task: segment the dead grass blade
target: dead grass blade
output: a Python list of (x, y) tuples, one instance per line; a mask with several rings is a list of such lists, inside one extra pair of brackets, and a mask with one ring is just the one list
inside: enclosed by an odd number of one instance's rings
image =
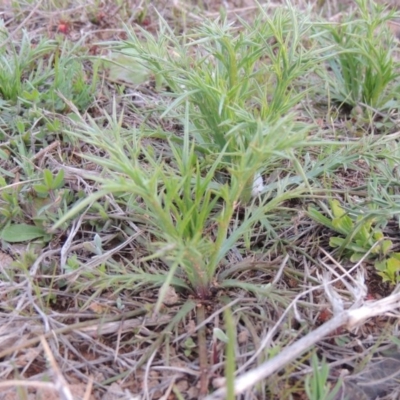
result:
[[(238, 395), (250, 388), (291, 362), (325, 337), (341, 327), (345, 327), (350, 329), (361, 323), (367, 319), (372, 317), (389, 313), (393, 314), (394, 310), (400, 308), (400, 293), (394, 293), (384, 299), (367, 303), (363, 306), (356, 309), (348, 310), (342, 312), (333, 318), (291, 345), (287, 347), (278, 355), (272, 359), (265, 362), (258, 367), (238, 377), (235, 382), (235, 394)], [(223, 387), (206, 398), (206, 400), (214, 400), (226, 398), (226, 388)]]

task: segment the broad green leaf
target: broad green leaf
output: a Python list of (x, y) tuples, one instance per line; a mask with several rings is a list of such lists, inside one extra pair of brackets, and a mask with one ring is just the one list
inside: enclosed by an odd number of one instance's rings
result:
[(363, 248), (368, 249), (369, 245), (368, 247), (368, 243), (365, 243), (364, 240), (360, 239), (358, 239), (353, 242), (358, 246)]
[(197, 347), (197, 345), (194, 341), (192, 337), (188, 337), (185, 341), (183, 345), (184, 347), (184, 348), (188, 349), (192, 349)]
[(33, 189), (35, 190), (37, 194), (46, 195), (50, 194), (49, 193), (49, 190), (47, 186), (43, 184), (35, 184), (37, 185), (33, 185)]
[(354, 263), (356, 263), (362, 259), (365, 255), (365, 253), (353, 253), (350, 258), (350, 261)]
[(368, 247), (370, 241), (371, 235), (370, 225), (369, 227), (368, 224), (364, 224), (364, 222), (356, 234), (357, 240), (357, 244), (358, 244), (363, 247)]
[(334, 199), (330, 202), (330, 205), (333, 215), (335, 218), (339, 218), (345, 215), (346, 213), (346, 211), (340, 206), (340, 202), (338, 200)]
[[(372, 254), (376, 254), (387, 255), (392, 247), (393, 244), (391, 240), (386, 240), (382, 241), (372, 249)], [(371, 246), (374, 244), (375, 244), (374, 242)]]
[(345, 239), (337, 237), (332, 237), (331, 239), (330, 237), (329, 245), (332, 247), (338, 247), (342, 246), (345, 241)]
[(44, 182), (47, 187), (47, 188), (52, 189), (53, 180), (53, 176), (51, 171), (49, 169), (45, 169), (43, 172), (43, 176)]
[[(383, 255), (387, 255), (392, 247), (393, 244), (391, 240), (383, 240), (381, 244), (381, 251)], [(394, 258), (397, 259), (397, 257)]]
[(335, 230), (335, 228), (332, 223), (330, 219), (326, 217), (321, 213), (314, 208), (313, 207), (309, 207), (308, 210), (308, 216), (318, 223), (327, 227), (333, 230)]
[(390, 257), (398, 260), (400, 260), (400, 253), (396, 252), (393, 252), (393, 254), (392, 252), (390, 256), (392, 256)]
[(52, 188), (53, 189), (57, 189), (63, 186), (64, 184), (64, 171), (65, 170), (61, 169), (56, 176), (53, 181)]
[(213, 337), (225, 343), (228, 343), (228, 338), (226, 334), (219, 328), (214, 328), (213, 331)]
[(400, 260), (391, 257), (391, 258), (388, 259), (386, 263), (387, 265), (387, 270), (389, 274), (394, 276), (395, 274), (396, 273), (400, 271)]
[(0, 159), (3, 160), (8, 160), (10, 156), (9, 152), (2, 149), (0, 149)]
[(380, 240), (384, 238), (384, 234), (380, 231), (378, 230), (373, 233), (373, 237), (376, 241)]
[(354, 223), (353, 222), (349, 216), (345, 215), (345, 216), (338, 217), (333, 219), (332, 223), (336, 231), (337, 231), (344, 234), (349, 234), (353, 231), (354, 227)]
[(387, 260), (375, 263), (375, 268), (380, 272), (377, 272), (378, 275), (382, 277), (384, 283), (385, 282), (389, 281), (394, 284), (398, 281), (398, 277), (400, 270), (400, 259), (393, 257), (392, 257)]
[(110, 78), (114, 80), (121, 80), (129, 83), (136, 84), (141, 84), (149, 80), (151, 73), (150, 71), (139, 58), (136, 50), (131, 48), (127, 48), (129, 49), (124, 49), (118, 53), (113, 53), (109, 61), (105, 61), (104, 65), (110, 69)]
[(41, 228), (33, 225), (23, 224), (11, 224), (2, 229), (0, 234), (0, 238), (8, 242), (13, 243), (28, 241), (47, 235), (47, 233)]
[(29, 92), (25, 90), (22, 93), (21, 97), (26, 100), (33, 102), (37, 102), (40, 98), (40, 94), (38, 90), (36, 89), (34, 89), (30, 92)]
[(392, 278), (390, 277), (389, 276), (386, 272), (377, 272), (377, 274), (381, 277), (383, 282), (389, 282), (387, 281), (394, 283)]
[(382, 260), (384, 261), (376, 261), (374, 264), (375, 268), (380, 271), (385, 271), (386, 269), (386, 260)]

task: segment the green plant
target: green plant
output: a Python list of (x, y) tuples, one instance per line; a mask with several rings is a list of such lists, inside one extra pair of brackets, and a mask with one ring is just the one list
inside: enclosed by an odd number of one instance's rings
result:
[(54, 194), (54, 191), (60, 188), (64, 185), (64, 170), (61, 169), (55, 177), (50, 170), (46, 169), (43, 172), (43, 184), (37, 184), (33, 185), (33, 188), (37, 194), (41, 197), (47, 197)]
[(43, 239), (48, 242), (49, 237), (44, 229), (40, 227), (33, 225), (22, 223), (10, 223), (0, 230), (0, 238), (5, 241), (11, 243), (16, 243), (34, 240), (35, 239)]
[[(294, 129), (287, 127), (287, 123), (293, 125), (293, 120), (288, 115), (301, 100), (305, 93), (304, 87), (297, 89), (297, 79), (312, 71), (322, 59), (320, 49), (304, 46), (304, 40), (312, 41), (310, 35), (311, 23), (307, 15), (300, 18), (294, 9), (276, 11), (272, 16), (260, 8), (261, 15), (251, 26), (243, 20), (240, 33), (226, 21), (206, 22), (191, 35), (180, 37), (174, 34), (165, 21), (161, 20), (158, 38), (142, 29), (139, 35), (128, 28), (128, 40), (112, 45), (113, 51), (121, 53), (125, 60), (131, 59), (130, 64), (125, 61), (126, 69), (131, 65), (136, 72), (138, 63), (155, 76), (156, 85), (161, 91), (163, 86), (168, 88), (162, 96), (171, 100), (163, 108), (162, 117), (174, 118), (184, 123), (183, 104), (189, 104), (190, 131), (199, 152), (208, 157), (224, 152), (224, 169), (233, 168), (243, 162), (243, 155), (252, 145), (251, 153), (256, 152), (260, 145), (254, 138), (264, 142), (265, 160), (272, 162), (277, 153), (292, 149), (300, 143), (305, 131), (298, 123)], [(252, 188), (261, 172), (262, 164), (257, 167), (253, 166), (241, 198), (242, 203), (250, 201)], [(275, 135), (275, 124), (281, 124), (280, 135)], [(171, 135), (158, 133), (159, 137), (171, 139)], [(175, 137), (171, 140), (177, 141), (180, 137)]]
[[(290, 190), (277, 194), (271, 199), (264, 197), (258, 206), (253, 205), (249, 209), (244, 220), (235, 222), (235, 229), (231, 229), (232, 220), (236, 220), (236, 212), (240, 198), (251, 176), (266, 160), (274, 143), (272, 139), (281, 133), (281, 124), (269, 128), (269, 136), (257, 135), (241, 157), (239, 164), (229, 166), (230, 177), (224, 184), (216, 181), (216, 173), (224, 163), (225, 151), (216, 154), (213, 162), (202, 166), (202, 159), (196, 151), (194, 142), (190, 135), (190, 108), (186, 106), (187, 113), (182, 144), (170, 141), (165, 144), (164, 155), (167, 151), (171, 160), (167, 163), (162, 161), (153, 147), (148, 145), (144, 147), (141, 142), (143, 137), (139, 130), (124, 130), (115, 116), (109, 119), (110, 130), (104, 131), (93, 120), (90, 125), (82, 123), (81, 127), (67, 133), (83, 140), (106, 152), (107, 158), (88, 155), (82, 156), (104, 167), (108, 177), (98, 177), (102, 188), (78, 204), (57, 223), (56, 227), (76, 214), (90, 204), (108, 194), (112, 193), (135, 222), (144, 225), (153, 238), (148, 244), (149, 256), (142, 259), (143, 263), (155, 259), (162, 259), (168, 266), (168, 273), (150, 279), (163, 282), (158, 307), (161, 303), (165, 292), (171, 284), (183, 288), (189, 289), (199, 298), (205, 300), (211, 297), (212, 283), (215, 279), (218, 267), (232, 247), (252, 226), (265, 218), (281, 202), (298, 194), (299, 190)], [(149, 274), (139, 274), (138, 279), (144, 282), (149, 279)], [(288, 130), (291, 125), (285, 124)]]
[(1, 194), (0, 207), (1, 222), (1, 226), (3, 226), (9, 222), (13, 220), (21, 218), (23, 214), (23, 210), (21, 208), (19, 204), (18, 197), (18, 192), (9, 190), (9, 191), (4, 190), (5, 185), (1, 185), (3, 190)]
[[(0, 203), (0, 238), (7, 242), (13, 243), (29, 241), (39, 239), (44, 242), (48, 242), (53, 236), (47, 232), (47, 228), (60, 216), (61, 208), (65, 207), (71, 202), (70, 191), (61, 188), (64, 186), (64, 171), (62, 170), (54, 176), (50, 170), (46, 169), (43, 172), (43, 184), (33, 184), (33, 193), (29, 184), (22, 185), (18, 188), (13, 190), (7, 187), (6, 182), (2, 182), (2, 191)], [(28, 218), (34, 224), (25, 223)]]
[(296, 92), (293, 85), (296, 79), (312, 69), (318, 63), (317, 56), (321, 51), (306, 50), (302, 43), (311, 28), (310, 22), (307, 17), (300, 19), (293, 8), (288, 11), (279, 10), (272, 16), (266, 14), (264, 10), (260, 9), (262, 15), (250, 26), (242, 20), (243, 28), (240, 34), (226, 21), (212, 23), (208, 21), (189, 37), (177, 37), (170, 29), (165, 21), (161, 22), (159, 34), (156, 38), (142, 28), (140, 37), (129, 29), (127, 41), (113, 45), (113, 49), (140, 62), (171, 90), (169, 96), (176, 100), (164, 111), (163, 115), (178, 110), (177, 105), (189, 100), (193, 126), (192, 132), (197, 142), (213, 151), (220, 151), (226, 147), (228, 153), (234, 153), (242, 143), (247, 146), (257, 128), (257, 120), (276, 122), (301, 100), (304, 91)]
[(64, 101), (59, 97), (59, 92), (80, 110), (86, 109), (93, 98), (97, 80), (96, 68), (93, 68), (92, 82), (89, 83), (85, 73), (81, 58), (76, 56), (77, 46), (72, 47), (67, 41), (62, 44), (53, 41), (42, 39), (37, 43), (33, 43), (28, 33), (24, 32), (22, 38), (19, 43), (10, 40), (8, 44), (0, 49), (0, 94), (3, 99), (13, 104), (20, 102), (31, 110), (41, 108), (48, 109), (54, 112), (62, 112), (68, 108)]
[[(66, 132), (73, 139), (82, 140), (103, 151), (107, 157), (82, 155), (105, 169), (105, 176), (97, 178), (102, 188), (78, 204), (57, 223), (56, 227), (106, 195), (113, 194), (135, 222), (144, 225), (151, 238), (147, 244), (149, 255), (141, 259), (142, 263), (160, 259), (169, 267), (166, 273), (136, 275), (138, 280), (162, 283), (157, 309), (170, 285), (186, 289), (202, 300), (210, 299), (218, 269), (233, 246), (250, 231), (254, 225), (261, 223), (282, 201), (296, 196), (305, 189), (278, 186), (265, 196), (261, 188), (257, 205), (251, 200), (255, 177), (259, 177), (279, 160), (290, 159), (304, 179), (305, 174), (294, 155), (294, 150), (308, 144), (306, 137), (308, 128), (294, 120), (297, 116), (289, 111), (300, 101), (303, 94), (295, 90), (295, 79), (314, 67), (319, 50), (306, 50), (302, 42), (311, 27), (307, 18), (300, 18), (291, 8), (289, 11), (277, 11), (273, 17), (258, 18), (254, 27), (243, 22), (243, 31), (239, 34), (227, 23), (207, 22), (191, 37), (177, 37), (165, 22), (161, 20), (158, 38), (142, 30), (143, 39), (128, 30), (128, 41), (113, 46), (126, 57), (131, 57), (135, 64), (139, 62), (154, 74), (160, 91), (168, 85), (158, 110), (162, 118), (180, 122), (183, 134), (151, 128), (144, 124), (141, 128), (128, 130), (121, 128), (123, 115), (117, 117), (115, 104), (113, 114), (104, 121), (108, 129), (102, 129), (96, 121), (85, 122), (82, 118), (79, 126)], [(150, 142), (143, 143), (149, 137), (163, 138), (161, 154)], [(244, 218), (238, 217), (237, 210), (240, 204), (247, 204)], [(218, 284), (235, 286), (235, 280), (226, 279)], [(241, 287), (258, 289), (248, 283), (236, 282)], [(266, 221), (264, 227), (271, 227)]]
[(329, 367), (326, 361), (323, 359), (320, 366), (318, 358), (315, 352), (314, 352), (311, 359), (311, 365), (313, 370), (312, 374), (308, 374), (305, 379), (305, 389), (307, 396), (309, 400), (332, 400), (336, 398), (336, 396), (340, 389), (342, 382), (339, 380), (333, 388), (328, 382), (329, 374)]
[(390, 84), (399, 76), (397, 63), (393, 54), (395, 47), (393, 35), (385, 24), (396, 16), (395, 10), (389, 11), (383, 6), (368, 0), (356, 0), (358, 8), (355, 12), (348, 14), (341, 22), (330, 25), (324, 24), (322, 30), (327, 33), (319, 39), (324, 45), (334, 43), (334, 47), (329, 50), (331, 55), (327, 62), (332, 73), (324, 73), (324, 79), (328, 79), (331, 95), (340, 104), (344, 103), (354, 107), (362, 103), (374, 108), (383, 109), (388, 101), (393, 98), (387, 90)]
[[(26, 87), (26, 83), (27, 79), (35, 85), (46, 80), (51, 72), (51, 68), (43, 69), (43, 64), (42, 57), (47, 54), (51, 53), (55, 48), (55, 41), (41, 40), (37, 44), (33, 44), (28, 32), (24, 31), (21, 41), (18, 45), (10, 40), (8, 45), (0, 47), (0, 94), (3, 99), (15, 103)], [(0, 28), (5, 34), (0, 36), (2, 41), (8, 38), (8, 33), (5, 27), (0, 24)]]
[(97, 79), (96, 68), (93, 69), (93, 74), (90, 82), (85, 72), (81, 57), (77, 57), (71, 54), (78, 52), (74, 48), (70, 48), (66, 41), (61, 50), (56, 51), (54, 58), (53, 71), (54, 75), (53, 80), (49, 88), (42, 89), (41, 104), (42, 107), (57, 112), (62, 112), (69, 109), (69, 105), (65, 103), (64, 99), (60, 98), (59, 92), (79, 110), (86, 110), (92, 101), (95, 93)]
[[(400, 256), (395, 252), (397, 227), (393, 218), (400, 216), (400, 163), (396, 111), (398, 104), (397, 60), (384, 58), (394, 50), (388, 32), (376, 25), (376, 37), (365, 39), (380, 11), (371, 6), (370, 15), (359, 10), (354, 18), (333, 26), (333, 20), (315, 20), (315, 8), (295, 10), (289, 5), (276, 9), (265, 2), (255, 11), (221, 10), (219, 19), (211, 21), (198, 12), (211, 2), (173, 2), (165, 8), (164, 2), (144, 0), (135, 8), (128, 1), (69, 2), (65, 0), (19, 0), (13, 17), (7, 2), (4, 15), (7, 29), (1, 29), (0, 136), (0, 295), (4, 326), (22, 327), (32, 320), (50, 342), (55, 336), (76, 350), (72, 359), (65, 350), (53, 355), (68, 371), (72, 366), (83, 379), (86, 373), (84, 360), (88, 351), (74, 330), (91, 336), (90, 347), (91, 375), (101, 376), (101, 358), (113, 360), (104, 378), (92, 389), (98, 398), (113, 383), (134, 381), (136, 371), (144, 370), (138, 389), (150, 397), (166, 396), (204, 398), (224, 378), (227, 397), (332, 399), (337, 386), (333, 379), (337, 365), (309, 353), (270, 375), (242, 393), (235, 393), (236, 378), (274, 357), (314, 327), (311, 322), (324, 323), (330, 316), (330, 311), (315, 304), (313, 292), (321, 284), (307, 265), (311, 262), (322, 274), (324, 266), (313, 263), (319, 252), (328, 249), (327, 229), (317, 230), (302, 211), (303, 206), (328, 194), (357, 199), (357, 206), (321, 203), (317, 219), (324, 215), (331, 230), (333, 255), (372, 264), (385, 280), (398, 282)], [(0, 349), (6, 379), (17, 378), (36, 386), (30, 369), (15, 366), (17, 343)], [(106, 28), (125, 20), (127, 33), (98, 32), (95, 46), (90, 33), (74, 44), (72, 39), (84, 20)], [(346, 330), (333, 332), (329, 345), (337, 359), (345, 357), (352, 338)], [(358, 373), (383, 343), (384, 338), (353, 360)], [(346, 122), (341, 111), (336, 102), (350, 104), (353, 108)], [(37, 349), (40, 339), (33, 337), (23, 343), (28, 351)], [(324, 1), (331, 16), (345, 3)], [(47, 364), (39, 361), (34, 374), (46, 377)], [(342, 298), (351, 299), (351, 284), (341, 288)], [(156, 33), (156, 7), (163, 15)], [(112, 43), (102, 43), (102, 34), (116, 38)], [(115, 337), (115, 346), (102, 346), (106, 334), (107, 343)], [(101, 85), (97, 78), (97, 66), (102, 66)], [(327, 90), (321, 90), (319, 72)], [(371, 110), (367, 128), (365, 110)], [(309, 366), (302, 376), (300, 365)], [(378, 129), (380, 134), (363, 135)], [(370, 293), (375, 289), (366, 281)], [(57, 38), (47, 42), (46, 35)]]
[(400, 253), (396, 253), (391, 251), (393, 244), (391, 240), (384, 239), (384, 235), (382, 231), (375, 226), (377, 219), (374, 215), (353, 217), (342, 208), (338, 200), (334, 199), (330, 201), (330, 207), (332, 215), (331, 220), (311, 206), (308, 210), (309, 216), (317, 222), (331, 229), (345, 237), (331, 237), (329, 243), (330, 246), (338, 249), (339, 254), (350, 259), (351, 262), (357, 262), (363, 258), (369, 253), (367, 258), (373, 262), (380, 276), (386, 281), (391, 281), (393, 284), (399, 280), (400, 264)]

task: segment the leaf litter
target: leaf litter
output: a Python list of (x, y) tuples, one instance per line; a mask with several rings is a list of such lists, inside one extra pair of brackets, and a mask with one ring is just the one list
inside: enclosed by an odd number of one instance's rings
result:
[[(132, 291), (118, 290), (119, 283), (129, 287), (129, 273), (107, 286), (104, 271), (94, 270), (103, 261), (96, 262), (89, 226), (95, 228), (100, 219), (93, 212), (88, 214), (83, 228), (71, 236), (68, 253), (72, 252), (93, 267), (76, 269), (72, 263), (63, 271), (53, 272), (59, 260), (58, 254), (68, 235), (66, 231), (41, 250), (34, 274), (27, 272), (18, 260), (29, 257), (33, 249), (13, 246), (2, 249), (0, 268), (2, 272), (0, 318), (0, 398), (38, 398), (127, 399), (150, 398), (154, 399), (199, 398), (199, 372), (197, 341), (196, 306), (181, 320), (176, 317), (185, 301), (197, 301), (169, 287), (158, 315), (151, 315), (159, 294), (158, 288), (136, 286), (132, 277)], [(232, 276), (261, 285), (266, 289), (264, 295), (237, 288), (217, 288), (216, 295), (205, 307), (208, 318), (204, 325), (208, 351), (213, 360), (208, 373), (214, 390), (224, 384), (224, 345), (213, 341), (213, 327), (225, 327), (220, 308), (227, 298), (238, 299), (236, 360), (240, 375), (251, 370), (306, 335), (308, 331), (330, 320), (330, 310), (356, 304), (361, 307), (366, 300), (387, 298), (394, 288), (380, 283), (368, 265), (364, 268), (364, 280), (354, 268), (344, 268), (319, 248), (329, 249), (317, 235), (320, 229), (295, 207), (294, 214), (295, 227), (278, 232), (278, 240), (291, 242), (285, 264), (279, 256), (279, 246), (265, 257), (236, 259), (238, 252), (231, 251)], [(397, 398), (398, 342), (396, 332), (398, 315), (393, 307), (392, 312), (376, 316), (355, 327), (339, 327), (314, 344), (318, 354), (329, 361), (332, 381), (342, 378), (343, 385), (338, 396), (356, 398)], [(23, 27), (33, 36), (43, 34), (53, 39), (58, 33), (96, 53), (97, 42), (124, 38), (122, 22), (138, 22), (133, 2), (119, 8), (112, 2), (105, 2), (103, 10), (82, 6), (48, 11), (43, 3), (34, 8), (22, 8)], [(96, 167), (80, 158), (79, 153), (96, 153), (98, 149), (78, 143), (62, 142), (60, 150), (48, 152), (41, 164), (56, 172), (62, 167), (73, 191), (88, 193), (96, 190)], [(99, 119), (105, 108), (112, 112), (111, 97), (118, 97), (118, 112), (124, 111), (124, 125), (139, 126), (145, 117), (129, 109), (131, 99), (144, 110), (154, 108), (158, 95), (146, 81), (139, 89), (127, 76), (124, 96), (119, 96), (112, 82), (104, 82), (104, 90), (88, 113)], [(266, 379), (263, 398), (302, 398), (301, 381), (311, 368), (306, 358), (291, 361), (282, 371), (277, 369)], [(101, 241), (112, 265), (129, 270), (124, 263), (128, 254), (138, 260), (146, 255), (137, 243), (128, 243), (115, 254), (111, 250), (138, 227), (131, 221), (129, 230), (124, 229), (124, 210), (110, 198), (110, 210), (114, 217), (112, 234)], [(360, 186), (366, 177), (342, 169), (334, 182), (338, 189)], [(10, 4), (4, 3), (2, 16), (14, 39), (18, 37), (20, 19)], [(176, 12), (186, 14), (191, 23), (197, 23), (197, 15), (178, 2), (175, 7), (163, 8), (164, 17), (174, 24)], [(229, 15), (236, 13), (249, 17), (257, 8), (250, 2), (229, 5)], [(265, 249), (271, 247), (273, 241), (259, 233), (252, 240)], [(149, 31), (155, 30), (156, 13), (149, 8), (145, 26)], [(206, 15), (215, 16), (219, 3), (205, 4)], [(16, 391), (12, 380), (17, 376), (27, 384)], [(54, 364), (44, 350), (43, 339), (48, 343)], [(115, 235), (115, 228), (126, 231), (121, 236)], [(241, 398), (252, 398), (250, 388)], [(67, 162), (59, 153), (69, 154)], [(113, 80), (121, 79), (117, 72)]]

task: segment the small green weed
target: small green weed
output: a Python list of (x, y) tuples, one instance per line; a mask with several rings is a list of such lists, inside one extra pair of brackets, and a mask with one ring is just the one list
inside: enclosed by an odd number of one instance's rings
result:
[[(20, 219), (23, 215), (23, 211), (20, 206), (17, 193), (14, 191), (8, 191), (2, 190), (0, 204), (0, 217), (2, 226), (6, 225), (7, 223), (16, 219)], [(2, 185), (2, 189), (6, 186)]]
[[(270, 209), (279, 202), (294, 195), (290, 192), (281, 194), (269, 202), (265, 199), (259, 207), (248, 213), (247, 218), (231, 232), (231, 222), (235, 215), (240, 196), (252, 171), (245, 162), (234, 167), (230, 184), (220, 184), (215, 181), (215, 173), (222, 163), (223, 151), (206, 170), (202, 169), (193, 142), (189, 136), (189, 124), (185, 129), (183, 146), (170, 142), (171, 160), (169, 164), (161, 163), (152, 148), (141, 146), (140, 132), (126, 132), (114, 121), (112, 131), (105, 132), (93, 122), (91, 127), (85, 125), (69, 134), (82, 138), (107, 152), (108, 158), (86, 155), (85, 157), (106, 168), (110, 179), (101, 178), (102, 190), (85, 199), (63, 217), (57, 226), (96, 200), (108, 193), (113, 193), (135, 221), (146, 225), (146, 229), (152, 234), (153, 239), (149, 246), (150, 255), (142, 260), (147, 261), (155, 258), (162, 259), (169, 267), (168, 277), (163, 279), (165, 289), (171, 284), (192, 289), (201, 299), (210, 298), (210, 291), (218, 266), (234, 244), (255, 222), (263, 219)], [(258, 163), (264, 158), (263, 151), (251, 153), (253, 146), (244, 156)], [(148, 275), (143, 274), (142, 280), (148, 279)], [(263, 149), (261, 142), (257, 149)]]
[(15, 188), (8, 188), (5, 181), (2, 182), (2, 191), (0, 201), (0, 239), (10, 243), (26, 242), (34, 240), (46, 243), (50, 241), (53, 235), (48, 232), (48, 228), (57, 220), (73, 199), (69, 190), (64, 189), (64, 171), (62, 170), (54, 176), (50, 170), (46, 169), (43, 172), (43, 183), (30, 185), (29, 183), (22, 184)]
[[(91, 84), (88, 82), (81, 59), (76, 56), (79, 52), (77, 46), (72, 46), (66, 42), (61, 44), (53, 40), (41, 39), (37, 43), (33, 43), (28, 33), (25, 31), (19, 44), (11, 41), (0, 49), (0, 96), (6, 101), (13, 105), (20, 103), (31, 112), (36, 109), (41, 108), (56, 112), (64, 112), (68, 107), (58, 94), (59, 92), (80, 110), (86, 109), (93, 99), (95, 90), (97, 75), (93, 75)], [(7, 39), (7, 33), (2, 36)], [(4, 26), (2, 32), (6, 32)]]
[(33, 186), (33, 188), (37, 194), (41, 197), (47, 197), (54, 194), (54, 191), (60, 188), (64, 185), (64, 171), (60, 170), (58, 174), (54, 177), (50, 170), (46, 169), (43, 172), (43, 176), (44, 184), (37, 184)]
[[(281, 189), (279, 183), (273, 196), (268, 193), (261, 194), (256, 203), (252, 197), (253, 182), (279, 160), (292, 160), (301, 174), (301, 166), (294, 156), (294, 150), (310, 144), (307, 138), (308, 129), (298, 122), (292, 108), (298, 104), (304, 94), (304, 89), (296, 90), (295, 80), (314, 68), (320, 51), (306, 50), (302, 43), (311, 27), (308, 17), (300, 18), (293, 9), (277, 11), (273, 16), (262, 14), (253, 27), (244, 23), (240, 33), (227, 22), (206, 22), (190, 36), (177, 36), (162, 19), (158, 38), (142, 29), (140, 38), (129, 28), (127, 41), (113, 45), (113, 50), (121, 52), (125, 60), (130, 57), (136, 72), (138, 63), (155, 75), (156, 87), (163, 92), (158, 110), (164, 120), (179, 121), (181, 132), (168, 132), (144, 125), (139, 129), (122, 129), (122, 115), (117, 116), (115, 103), (113, 113), (105, 122), (106, 130), (96, 121), (85, 122), (82, 117), (79, 127), (65, 133), (75, 140), (81, 140), (103, 151), (106, 157), (82, 155), (103, 168), (107, 173), (99, 181), (101, 189), (78, 204), (57, 223), (56, 227), (104, 196), (111, 193), (135, 222), (143, 225), (152, 238), (147, 245), (149, 255), (140, 259), (141, 264), (157, 259), (168, 265), (168, 272), (157, 276), (144, 273), (137, 280), (162, 283), (158, 308), (169, 285), (188, 289), (201, 299), (212, 298), (211, 290), (219, 267), (233, 247), (259, 223), (271, 230), (267, 216), (284, 201), (297, 195), (305, 189), (293, 188)], [(150, 137), (163, 139), (161, 152), (149, 142), (143, 143)], [(239, 286), (258, 291), (253, 285), (237, 281)], [(247, 204), (244, 216), (239, 216), (238, 207)], [(234, 286), (236, 281), (228, 279), (218, 284)]]
[(336, 43), (327, 64), (332, 72), (324, 74), (324, 79), (328, 79), (331, 96), (340, 104), (347, 104), (354, 107), (362, 103), (374, 108), (381, 109), (385, 108), (385, 104), (392, 99), (391, 93), (388, 93), (388, 88), (399, 75), (398, 70), (398, 63), (394, 61), (393, 52), (395, 48), (394, 36), (385, 24), (396, 16), (395, 11), (389, 11), (382, 6), (366, 0), (357, 0), (358, 10), (346, 16), (344, 20), (333, 25), (323, 25), (326, 33), (321, 41), (324, 45), (328, 43)]
[[(3, 99), (15, 103), (25, 88), (28, 80), (34, 85), (47, 80), (51, 72), (51, 67), (43, 69), (43, 57), (51, 53), (55, 48), (55, 42), (48, 40), (41, 40), (38, 44), (33, 44), (29, 36), (28, 32), (24, 32), (20, 43), (15, 44), (11, 41), (6, 45), (0, 48), (0, 94)], [(8, 38), (8, 33), (5, 27), (0, 25), (3, 35), (0, 35), (2, 41)]]
[(377, 219), (373, 216), (360, 216), (353, 218), (341, 207), (339, 201), (334, 199), (330, 201), (330, 207), (332, 214), (332, 220), (326, 217), (314, 208), (310, 207), (308, 211), (309, 216), (317, 222), (331, 229), (345, 237), (331, 237), (329, 243), (330, 246), (338, 249), (339, 254), (347, 258), (352, 262), (357, 262), (362, 259), (369, 253), (367, 259), (372, 261), (378, 271), (377, 273), (382, 277), (384, 281), (388, 281), (395, 283), (399, 281), (400, 263), (400, 253), (396, 253), (391, 251), (393, 244), (391, 240), (384, 239), (384, 235), (382, 231), (375, 226)]
[(332, 388), (328, 382), (329, 374), (329, 367), (325, 360), (322, 360), (321, 365), (315, 352), (314, 352), (311, 359), (311, 365), (313, 370), (312, 374), (307, 375), (305, 381), (305, 388), (307, 396), (309, 400), (331, 400), (335, 399), (337, 394), (340, 389), (342, 382), (338, 381), (336, 385)]

